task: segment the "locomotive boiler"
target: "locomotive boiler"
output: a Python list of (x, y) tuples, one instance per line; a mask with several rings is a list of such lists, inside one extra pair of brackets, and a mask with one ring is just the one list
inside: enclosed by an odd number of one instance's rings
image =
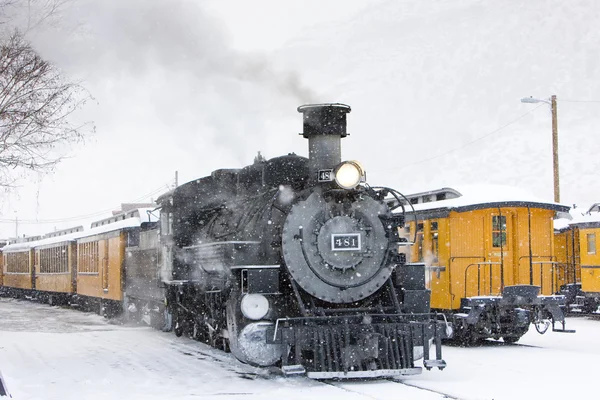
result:
[[(341, 139), (347, 136), (345, 119), (351, 107), (341, 104), (317, 104), (298, 107), (303, 116), (303, 135), (308, 141), (308, 158), (290, 154), (266, 160), (259, 155), (252, 164), (240, 169), (218, 169), (208, 176), (189, 182), (158, 199), (161, 209), (162, 279), (166, 285), (166, 304), (176, 335), (188, 334), (217, 347), (228, 349), (240, 360), (258, 366), (279, 366), (285, 374), (305, 373), (315, 379), (406, 375), (420, 373), (414, 361), (422, 357), (427, 369), (446, 366), (441, 357), (441, 341), (445, 326), (430, 313), (430, 292), (425, 288), (424, 265), (406, 263), (407, 242), (401, 235), (405, 221), (403, 213), (397, 211), (399, 193), (389, 188), (372, 188), (366, 182), (366, 174), (359, 162), (341, 160)], [(428, 358), (431, 344), (435, 346), (435, 359)]]

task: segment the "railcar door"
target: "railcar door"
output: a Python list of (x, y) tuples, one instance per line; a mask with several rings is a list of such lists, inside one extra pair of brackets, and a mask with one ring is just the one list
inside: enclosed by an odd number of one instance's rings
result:
[(497, 295), (501, 294), (503, 286), (515, 284), (514, 278), (519, 272), (514, 270), (515, 266), (514, 259), (514, 247), (517, 242), (516, 231), (516, 213), (508, 210), (500, 209), (494, 211), (490, 214), (488, 222), (490, 229), (486, 230), (488, 234), (487, 242), (488, 258), (489, 264), (484, 267), (486, 278), (485, 284), (486, 288), (484, 292), (490, 295)]

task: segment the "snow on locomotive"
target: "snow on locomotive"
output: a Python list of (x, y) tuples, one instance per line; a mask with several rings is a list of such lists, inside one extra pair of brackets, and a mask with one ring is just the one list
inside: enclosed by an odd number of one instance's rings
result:
[[(238, 359), (259, 366), (279, 365), (285, 374), (304, 373), (315, 379), (406, 375), (420, 373), (415, 361), (423, 356), (426, 369), (446, 366), (441, 357), (441, 341), (445, 328), (430, 312), (430, 292), (426, 289), (423, 264), (407, 264), (403, 250), (408, 243), (399, 233), (404, 226), (404, 213), (394, 213), (389, 196), (399, 197), (396, 191), (386, 188), (371, 188), (365, 182), (365, 174), (359, 162), (341, 160), (341, 139), (346, 136), (346, 116), (351, 107), (341, 104), (303, 105), (297, 109), (303, 114), (304, 137), (309, 140), (309, 159), (292, 154), (267, 160), (258, 157), (253, 164), (240, 169), (219, 169), (209, 176), (192, 181), (159, 198), (161, 213), (162, 276), (167, 300), (167, 310), (176, 334), (188, 334), (218, 347), (229, 348)], [(436, 359), (429, 359), (429, 345), (435, 344)]]

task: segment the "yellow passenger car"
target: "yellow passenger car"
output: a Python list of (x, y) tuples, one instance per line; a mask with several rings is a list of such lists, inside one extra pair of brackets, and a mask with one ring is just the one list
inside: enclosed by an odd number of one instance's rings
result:
[(3, 265), (3, 288), (6, 293), (12, 296), (19, 297), (33, 294), (35, 287), (35, 276), (33, 248), (33, 243), (40, 239), (40, 236), (24, 238), (23, 242), (7, 245), (2, 249)]
[(77, 302), (86, 308), (100, 311), (105, 315), (114, 315), (121, 312), (122, 306), (124, 287), (125, 248), (138, 238), (143, 209), (137, 209), (113, 216), (93, 223), (90, 230), (77, 240)]
[(78, 227), (57, 231), (44, 235), (44, 238), (32, 244), (33, 245), (35, 276), (35, 287), (38, 298), (42, 301), (52, 304), (69, 304), (71, 297), (76, 291), (76, 264), (77, 260), (76, 249), (76, 238), (83, 234), (83, 226)]
[(600, 303), (600, 253), (598, 248), (600, 235), (600, 204), (595, 204), (583, 213), (576, 210), (571, 211), (572, 219), (566, 223), (562, 221), (555, 231), (555, 240), (564, 244), (564, 250), (559, 253), (559, 261), (565, 265), (564, 269), (571, 272), (564, 279), (564, 292), (567, 296), (567, 301), (574, 311), (592, 312), (597, 310)]
[(483, 185), (456, 189), (446, 188), (407, 196), (411, 206), (405, 204), (409, 217), (409, 235), (415, 242), (408, 259), (413, 262), (424, 262), (427, 266), (432, 308), (444, 312), (454, 323), (456, 337), (466, 342), (487, 338), (502, 338), (510, 343), (518, 340), (528, 329), (530, 322), (534, 322), (540, 331), (548, 328), (547, 320), (564, 322), (564, 315), (560, 308), (563, 297), (554, 295), (560, 286), (558, 265), (554, 251), (553, 218), (559, 213), (566, 213), (569, 207), (541, 200), (514, 188), (501, 186)]

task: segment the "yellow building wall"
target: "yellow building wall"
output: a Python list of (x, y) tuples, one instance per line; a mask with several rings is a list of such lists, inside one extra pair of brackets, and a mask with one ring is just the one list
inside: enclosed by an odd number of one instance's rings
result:
[[(582, 290), (587, 293), (600, 293), (600, 228), (580, 228), (579, 231), (580, 247), (581, 269), (581, 278)], [(594, 239), (595, 249), (588, 246), (588, 235), (595, 235)]]

